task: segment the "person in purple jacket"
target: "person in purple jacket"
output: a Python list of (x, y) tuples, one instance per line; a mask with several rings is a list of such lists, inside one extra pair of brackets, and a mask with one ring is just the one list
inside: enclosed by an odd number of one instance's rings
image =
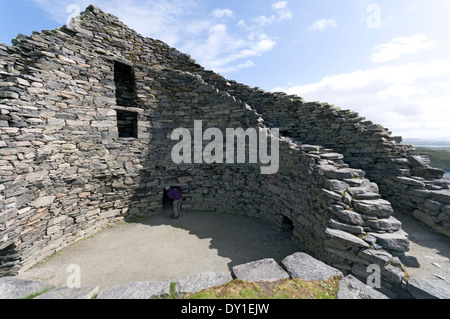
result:
[(178, 219), (181, 213), (182, 194), (180, 190), (176, 188), (168, 187), (166, 187), (167, 196), (173, 201), (173, 205), (174, 213), (173, 217), (174, 219)]

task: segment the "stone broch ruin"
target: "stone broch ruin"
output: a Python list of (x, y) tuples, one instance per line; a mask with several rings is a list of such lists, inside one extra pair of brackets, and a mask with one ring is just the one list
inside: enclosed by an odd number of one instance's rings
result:
[[(269, 92), (236, 83), (203, 68), (188, 56), (157, 40), (142, 37), (114, 17), (90, 5), (70, 26), (34, 33), (30, 36), (18, 35), (11, 46), (0, 44), (0, 276), (13, 276), (55, 252), (114, 223), (161, 213), (164, 187), (170, 185), (181, 187), (185, 195), (184, 210), (240, 214), (265, 220), (276, 228), (293, 231), (292, 237), (299, 249), (346, 273), (365, 278), (368, 264), (378, 264), (381, 268), (382, 284), (396, 286), (407, 280), (407, 276), (395, 261), (409, 251), (409, 239), (393, 212), (401, 211), (413, 216), (441, 234), (450, 236), (450, 180), (443, 179), (445, 171), (430, 167), (430, 161), (411, 146), (403, 144), (386, 129), (363, 118), (356, 113), (318, 102), (307, 103), (301, 97)], [(205, 126), (221, 128), (280, 128), (280, 171), (274, 175), (262, 175), (257, 164), (174, 164), (170, 155), (176, 142), (170, 139), (171, 131), (181, 127), (193, 129), (195, 120), (202, 120)]]

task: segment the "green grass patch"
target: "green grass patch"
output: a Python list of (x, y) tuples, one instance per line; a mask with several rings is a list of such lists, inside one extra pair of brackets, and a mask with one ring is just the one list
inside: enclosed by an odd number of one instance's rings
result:
[(239, 299), (315, 299), (336, 299), (339, 288), (340, 277), (333, 277), (326, 281), (305, 281), (297, 279), (290, 279), (273, 282), (264, 282), (252, 283), (239, 280), (235, 280), (223, 286), (207, 289), (191, 295), (186, 295), (184, 299), (228, 299), (232, 300)]
[(46, 289), (42, 291), (32, 294), (21, 299), (28, 300), (33, 299), (51, 290), (53, 288), (50, 288)]

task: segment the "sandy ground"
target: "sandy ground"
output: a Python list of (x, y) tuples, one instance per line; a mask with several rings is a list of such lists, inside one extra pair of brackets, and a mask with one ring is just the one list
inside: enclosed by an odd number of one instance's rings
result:
[[(71, 273), (70, 265), (77, 265), (81, 271), (81, 286), (98, 286), (103, 290), (114, 286), (136, 281), (176, 280), (207, 271), (218, 271), (230, 274), (233, 266), (266, 258), (273, 258), (279, 262), (284, 258), (298, 250), (290, 240), (290, 233), (280, 233), (264, 222), (242, 216), (200, 213), (183, 214), (179, 220), (172, 220), (169, 212), (160, 216), (148, 218), (137, 223), (123, 224), (81, 241), (67, 248), (22, 274), (20, 278), (42, 281), (61, 287), (66, 286)], [(410, 276), (431, 280), (440, 280), (439, 277), (450, 280), (450, 252), (449, 239), (433, 233), (429, 229), (411, 218), (397, 213), (396, 218), (402, 221), (404, 230), (409, 234), (411, 242), (410, 260), (406, 269)]]

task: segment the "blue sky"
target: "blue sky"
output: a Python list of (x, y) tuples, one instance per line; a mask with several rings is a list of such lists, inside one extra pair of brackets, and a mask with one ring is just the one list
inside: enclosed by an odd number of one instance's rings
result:
[(304, 97), (306, 101), (321, 101), (358, 112), (363, 116), (392, 130), (394, 135), (400, 135), (406, 138), (450, 139), (450, 43), (448, 33), (450, 29), (450, 1), (444, 0), (242, 0), (217, 1), (207, 0), (42, 0), (2, 0), (0, 6), (0, 42), (8, 44), (19, 32), (28, 35), (35, 31), (56, 28), (66, 23), (68, 17), (92, 3), (117, 16), (125, 23), (145, 36), (159, 39), (190, 55), (206, 68), (211, 69), (230, 79), (252, 86), (257, 86), (269, 91), (282, 91)]

